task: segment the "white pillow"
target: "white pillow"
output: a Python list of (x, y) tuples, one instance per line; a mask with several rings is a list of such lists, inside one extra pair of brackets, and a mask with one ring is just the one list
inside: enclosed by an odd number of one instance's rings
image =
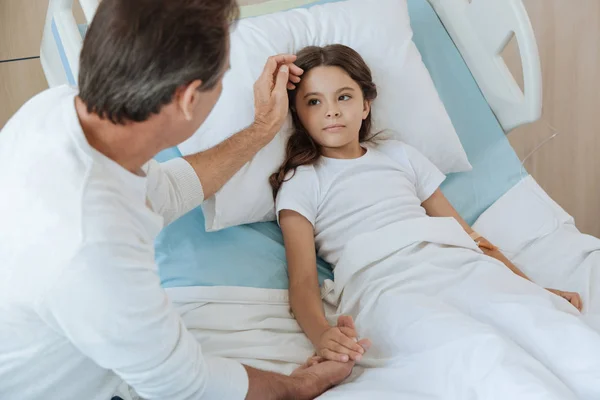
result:
[[(459, 172), (471, 169), (467, 157), (418, 51), (413, 42), (406, 0), (349, 0), (241, 20), (231, 35), (231, 69), (225, 77), (223, 94), (210, 116), (194, 136), (179, 146), (181, 152), (185, 155), (211, 148), (233, 134), (249, 126), (254, 119), (253, 84), (260, 74), (268, 57), (280, 53), (295, 53), (307, 46), (340, 43), (351, 47), (361, 54), (371, 69), (379, 94), (372, 108), (375, 130), (391, 130), (396, 138), (418, 149), (444, 173)], [(213, 197), (203, 204), (207, 232), (247, 223), (275, 220), (274, 205), (268, 178), (282, 163), (291, 125), (290, 117), (280, 133), (247, 164)]]

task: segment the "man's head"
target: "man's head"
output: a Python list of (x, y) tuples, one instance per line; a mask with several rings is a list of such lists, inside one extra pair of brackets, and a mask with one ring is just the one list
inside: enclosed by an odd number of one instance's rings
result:
[(195, 131), (207, 117), (221, 94), (223, 75), (229, 67), (229, 26), (239, 13), (236, 0), (102, 0), (86, 35), (80, 59), (79, 82), (80, 97), (89, 111), (116, 124), (147, 121), (156, 114), (167, 114), (171, 127), (177, 127), (180, 132), (172, 132), (172, 145), (177, 144)]

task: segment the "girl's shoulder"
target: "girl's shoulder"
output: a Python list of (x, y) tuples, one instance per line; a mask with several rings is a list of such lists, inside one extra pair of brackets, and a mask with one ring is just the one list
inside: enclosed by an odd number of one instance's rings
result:
[(282, 184), (281, 190), (291, 191), (298, 190), (306, 190), (309, 188), (315, 188), (319, 186), (319, 180), (315, 168), (311, 165), (305, 165), (297, 167), (295, 170), (289, 170)]
[(293, 180), (305, 179), (309, 179), (313, 177), (316, 177), (316, 173), (314, 165), (303, 165), (298, 167), (293, 170), (288, 171), (285, 178), (285, 182)]

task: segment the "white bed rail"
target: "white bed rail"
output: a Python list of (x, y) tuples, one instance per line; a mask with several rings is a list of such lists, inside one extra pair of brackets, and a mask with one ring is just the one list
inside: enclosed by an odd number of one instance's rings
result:
[[(539, 55), (534, 33), (526, 10), (521, 0), (429, 0), (458, 48), (492, 109), (506, 132), (524, 124), (539, 120), (542, 112), (542, 77)], [(523, 68), (524, 92), (518, 85), (500, 54), (514, 34), (518, 43)]]
[[(50, 87), (66, 84), (76, 85), (79, 65), (79, 54), (82, 47), (83, 40), (73, 14), (72, 8), (74, 0), (50, 0), (46, 17), (40, 52), (42, 66), (47, 80)], [(79, 0), (81, 6), (87, 21), (91, 21), (100, 0)]]
[[(518, 126), (538, 120), (542, 111), (542, 82), (540, 61), (534, 33), (526, 10), (521, 0), (429, 0), (458, 48), (492, 109), (506, 133)], [(73, 0), (50, 0), (42, 42), (41, 55), (42, 64), (50, 87), (66, 83), (76, 84), (78, 72), (78, 60), (82, 42), (81, 36), (72, 12)], [(500, 54), (514, 33), (518, 43), (523, 67), (524, 85), (524, 93), (520, 88)], [(100, 0), (79, 0), (87, 21), (91, 21)]]
[(79, 2), (85, 16), (87, 22), (91, 21), (94, 15), (99, 3), (99, 0), (79, 0)]

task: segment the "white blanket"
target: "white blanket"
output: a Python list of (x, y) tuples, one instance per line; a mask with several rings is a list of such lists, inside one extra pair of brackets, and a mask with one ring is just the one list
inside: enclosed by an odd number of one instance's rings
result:
[(581, 293), (584, 305), (584, 319), (600, 333), (600, 239), (587, 235), (581, 234), (575, 226), (575, 221), (539, 187), (533, 178), (528, 177), (508, 192), (483, 214), (474, 225), (475, 229), (500, 248), (502, 252), (535, 282), (544, 287), (548, 287)]
[(434, 398), (455, 399), (473, 398), (488, 399), (524, 398), (557, 399), (600, 399), (600, 335), (582, 321), (577, 310), (565, 300), (514, 274), (501, 263), (482, 254), (454, 219), (425, 218), (396, 224), (356, 238), (349, 243), (335, 271), (335, 291), (340, 297), (339, 313), (353, 315), (359, 333), (374, 343), (362, 362), (363, 366), (385, 368), (406, 368), (408, 372), (395, 376), (402, 390)]
[[(459, 226), (446, 219), (389, 228), (350, 243), (336, 271), (336, 285), (329, 282), (323, 289), (328, 317), (335, 321), (337, 313), (334, 307), (340, 300), (338, 311), (355, 316), (360, 334), (371, 339), (375, 345), (347, 382), (324, 395), (325, 399), (486, 399), (600, 399), (600, 337), (584, 323), (578, 312), (565, 301), (536, 286), (514, 276), (502, 265), (481, 255)], [(313, 349), (290, 313), (286, 291), (245, 288), (212, 287), (168, 288), (169, 295), (180, 311), (186, 324), (202, 344), (205, 352), (233, 358), (255, 367), (288, 373), (311, 354)], [(600, 241), (577, 233), (566, 215), (546, 215), (544, 224), (556, 224), (550, 233), (540, 232), (537, 220), (518, 219), (519, 212), (528, 212), (526, 199), (532, 196), (534, 184), (526, 181), (515, 188), (482, 216), (475, 229), (508, 250), (516, 250), (512, 255), (523, 270), (544, 286), (581, 291), (587, 308), (584, 313), (589, 316), (598, 311), (600, 254)]]

